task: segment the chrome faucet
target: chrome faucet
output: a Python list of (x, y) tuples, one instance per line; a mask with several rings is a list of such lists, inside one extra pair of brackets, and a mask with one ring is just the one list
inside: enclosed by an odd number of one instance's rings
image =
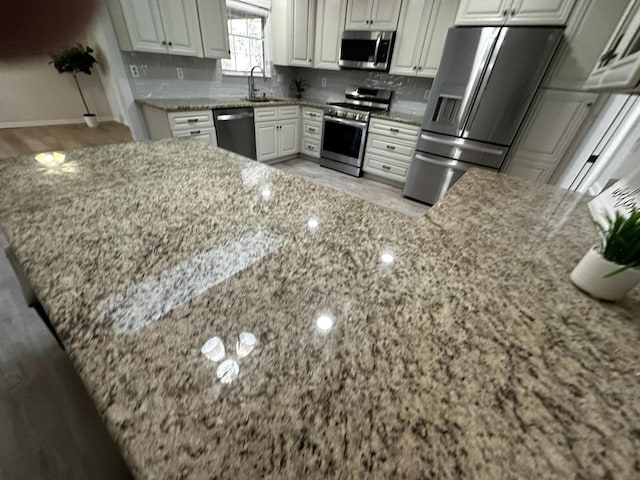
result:
[(249, 79), (249, 94), (248, 99), (252, 100), (256, 98), (256, 92), (259, 90), (255, 88), (254, 74), (254, 71), (256, 68), (261, 70), (264, 82), (268, 81), (267, 80), (263, 68), (258, 65), (255, 66), (251, 68)]

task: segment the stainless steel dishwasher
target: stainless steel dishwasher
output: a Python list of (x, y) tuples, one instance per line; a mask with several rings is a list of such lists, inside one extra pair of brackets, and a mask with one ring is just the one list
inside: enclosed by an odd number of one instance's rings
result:
[(218, 146), (222, 148), (239, 154), (252, 159), (256, 160), (256, 149), (254, 119), (254, 112), (252, 107), (236, 108), (218, 109), (214, 110), (214, 117)]

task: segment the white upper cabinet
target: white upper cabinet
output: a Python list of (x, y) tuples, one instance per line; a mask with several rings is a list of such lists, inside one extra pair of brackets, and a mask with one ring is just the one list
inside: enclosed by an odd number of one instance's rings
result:
[(511, 8), (510, 15), (507, 21), (507, 25), (565, 25), (573, 6), (575, 0), (514, 0)]
[(272, 55), (273, 63), (277, 65), (290, 65), (311, 67), (313, 62), (315, 11), (315, 0), (272, 0), (271, 7), (272, 41)]
[(617, 92), (622, 91), (636, 92), (640, 91), (640, 0), (633, 0), (628, 6), (609, 41), (597, 61), (589, 77), (585, 83), (585, 88), (593, 90)]
[(628, 4), (630, 0), (608, 0), (604, 2), (600, 0), (584, 0), (577, 3), (568, 21), (568, 25), (564, 34), (565, 40), (560, 45), (544, 82), (544, 87), (571, 90), (584, 90), (584, 84), (612, 34)]
[(318, 68), (334, 70), (339, 70), (338, 66), (341, 34), (344, 28), (346, 13), (346, 0), (317, 0), (315, 35), (315, 46), (313, 60), (313, 64), (314, 68)]
[(398, 21), (402, 0), (348, 0), (345, 29), (348, 30), (373, 30), (392, 31), (397, 29)]
[(131, 44), (131, 48), (135, 51), (161, 53), (168, 53), (167, 43), (161, 19), (160, 8), (157, 0), (122, 0), (121, 6), (130, 40)]
[[(290, 54), (289, 63), (291, 65), (311, 67), (313, 52), (315, 9), (315, 0), (289, 0), (290, 4), (290, 22), (288, 26), (290, 33), (290, 43), (289, 50)], [(275, 24), (273, 28), (283, 28)]]
[(499, 25), (504, 24), (507, 14), (511, 6), (512, 0), (461, 0), (456, 19), (456, 24), (462, 25), (466, 24), (473, 25)]
[(210, 58), (230, 58), (228, 27), (227, 9), (225, 0), (197, 0), (200, 30), (202, 37), (204, 56)]
[(160, 0), (159, 3), (162, 21), (169, 51), (169, 53), (181, 55), (202, 57), (203, 55), (198, 16), (198, 12), (195, 0)]
[(575, 0), (461, 0), (455, 24), (462, 25), (565, 25)]
[(458, 1), (446, 0), (404, 0), (401, 11), (395, 46), (389, 73), (403, 75), (414, 75), (434, 78), (440, 61), (448, 29), (453, 26), (458, 5)]
[[(118, 34), (121, 47), (135, 51), (173, 54), (203, 57), (202, 42), (196, 0), (121, 0), (117, 6), (111, 5), (110, 9), (114, 18), (114, 26)], [(123, 40), (122, 36), (128, 37)]]

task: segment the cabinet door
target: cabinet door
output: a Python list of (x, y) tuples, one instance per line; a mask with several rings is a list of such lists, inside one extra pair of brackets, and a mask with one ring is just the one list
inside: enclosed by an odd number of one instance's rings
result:
[(346, 19), (345, 30), (368, 30), (373, 8), (373, 0), (348, 0)]
[(313, 67), (332, 70), (339, 70), (338, 64), (339, 56), (341, 35), (344, 28), (346, 13), (346, 0), (317, 0), (317, 8), (315, 32), (315, 49), (313, 59)]
[(162, 21), (170, 53), (175, 54), (189, 56), (203, 57), (202, 43), (199, 26), (198, 14), (195, 0), (160, 0), (159, 4), (162, 17)]
[(272, 122), (256, 123), (255, 126), (256, 146), (257, 160), (262, 162), (277, 158), (278, 156), (278, 123), (274, 121)]
[(121, 0), (121, 5), (130, 39), (133, 51), (161, 53), (167, 53), (166, 39), (161, 20), (161, 16), (159, 6), (157, 0)]
[(461, 25), (500, 25), (504, 24), (511, 7), (512, 0), (461, 0), (456, 19), (456, 24)]
[(400, 14), (399, 24), (390, 69), (390, 74), (409, 75), (414, 75), (417, 73), (423, 47), (423, 42), (419, 39), (425, 39), (434, 2), (434, 0), (404, 0)]
[(225, 0), (197, 0), (198, 12), (200, 29), (202, 37), (204, 56), (208, 58), (230, 58), (227, 11)]
[(573, 11), (564, 35), (566, 41), (561, 43), (544, 82), (545, 87), (572, 90), (583, 90), (585, 82), (601, 54), (628, 4), (628, 0), (608, 0), (604, 2), (597, 0), (588, 0), (577, 3)]
[(540, 93), (521, 133), (518, 138), (505, 168), (505, 173), (530, 178), (534, 174), (539, 182), (546, 182), (562, 159), (586, 117), (593, 102), (597, 99), (597, 95), (592, 93), (563, 91), (557, 90), (543, 89)]
[(565, 25), (572, 8), (575, 0), (515, 0), (512, 7), (507, 21), (507, 25)]
[(372, 13), (369, 25), (370, 29), (386, 31), (392, 31), (397, 29), (399, 16), (402, 0), (374, 0)]
[(419, 62), (417, 71), (419, 76), (430, 77), (435, 77), (442, 55), (448, 29), (454, 25), (458, 3), (456, 0), (435, 0), (424, 39), (424, 44)]
[[(290, 43), (289, 52), (290, 52), (289, 65), (310, 67), (312, 60), (313, 45), (315, 6), (315, 0), (290, 0), (290, 17), (291, 21), (290, 26)], [(274, 28), (281, 28), (280, 26), (274, 25)]]
[(299, 144), (298, 119), (294, 120), (280, 121), (278, 131), (279, 143), (278, 156), (282, 157), (296, 154), (300, 152)]

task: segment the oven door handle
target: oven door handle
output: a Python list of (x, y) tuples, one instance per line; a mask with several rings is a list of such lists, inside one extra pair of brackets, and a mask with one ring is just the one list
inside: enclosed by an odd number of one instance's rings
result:
[(331, 122), (348, 125), (364, 129), (365, 128), (367, 127), (367, 123), (358, 121), (340, 118), (327, 116), (325, 114), (324, 121), (327, 122)]

